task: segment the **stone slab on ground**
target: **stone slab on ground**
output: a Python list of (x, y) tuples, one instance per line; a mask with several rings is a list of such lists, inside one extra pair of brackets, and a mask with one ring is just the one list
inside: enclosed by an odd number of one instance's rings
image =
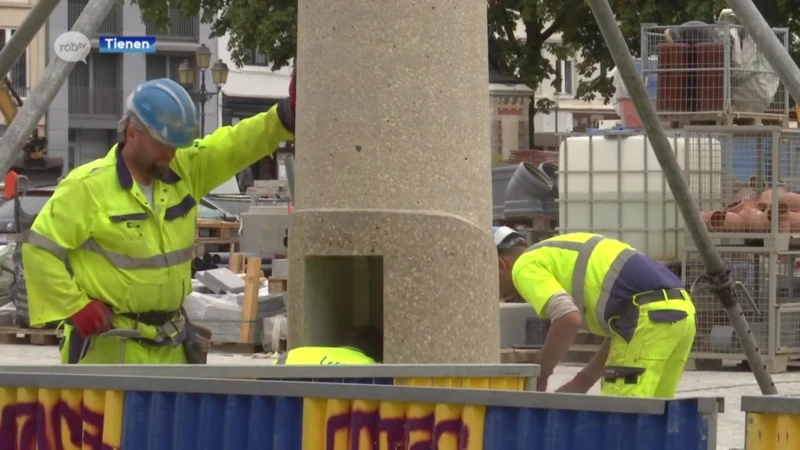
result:
[[(741, 397), (745, 395), (759, 395), (760, 391), (752, 373), (731, 369), (715, 372), (685, 372), (679, 387), (678, 397), (692, 397), (701, 396), (725, 398), (725, 406), (726, 412), (720, 415), (718, 426), (718, 450), (744, 449), (745, 414), (740, 409)], [(0, 345), (0, 365), (51, 365), (58, 364), (59, 360), (57, 347), (34, 347), (22, 345)], [(800, 395), (800, 371), (772, 375), (780, 394)], [(209, 354), (209, 364), (271, 364), (271, 360), (253, 358), (248, 355)], [(568, 381), (580, 370), (580, 366), (561, 366), (556, 368), (555, 372), (549, 381), (550, 390), (554, 390)], [(599, 387), (595, 386), (590, 393), (599, 395)]]

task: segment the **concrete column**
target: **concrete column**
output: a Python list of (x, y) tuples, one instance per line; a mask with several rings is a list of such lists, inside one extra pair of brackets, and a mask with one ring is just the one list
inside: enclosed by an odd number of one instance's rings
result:
[[(69, 118), (68, 105), (69, 101), (68, 92), (69, 82), (67, 81), (61, 86), (46, 112), (46, 130), (45, 135), (48, 139), (48, 153), (50, 157), (61, 158), (65, 161), (64, 168), (64, 174), (69, 170), (68, 165), (69, 131)], [(62, 0), (56, 7), (47, 21), (47, 63), (52, 62), (56, 57), (53, 50), (55, 41), (60, 35), (68, 31), (68, 2)]]
[[(122, 67), (121, 88), (122, 101), (125, 102), (129, 94), (140, 84), (146, 80), (146, 58), (147, 54), (141, 53), (124, 53), (120, 55)], [(141, 18), (141, 11), (138, 5), (128, 2), (123, 5), (122, 22), (122, 36), (146, 36), (146, 27)]]
[(448, 0), (332, 2), (328, 0), (299, 0), (296, 202), (290, 233), (290, 345), (336, 345), (351, 325), (383, 325), (386, 363), (499, 363), (498, 305), (496, 251), (490, 236), (491, 216), (489, 112), (485, 0)]

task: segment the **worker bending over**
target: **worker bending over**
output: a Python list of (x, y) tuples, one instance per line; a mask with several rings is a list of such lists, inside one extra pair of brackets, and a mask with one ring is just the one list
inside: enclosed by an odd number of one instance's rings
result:
[(548, 378), (570, 347), (583, 320), (593, 334), (605, 337), (603, 344), (590, 363), (557, 392), (585, 393), (602, 377), (601, 391), (602, 395), (641, 397), (673, 398), (692, 346), (696, 330), (694, 305), (679, 278), (665, 267), (626, 244), (617, 240), (590, 233), (571, 233), (544, 240), (528, 248), (523, 236), (508, 227), (495, 227), (493, 233), (498, 253), (501, 298), (519, 296), (532, 305), (540, 317), (551, 319), (551, 324), (537, 362), (542, 367), (537, 390), (546, 391)]
[(383, 356), (383, 334), (377, 327), (355, 327), (350, 333), (345, 346), (337, 347), (299, 347), (281, 355), (275, 364), (300, 365), (325, 365), (348, 364), (374, 364), (382, 362)]
[[(120, 140), (104, 157), (74, 169), (63, 179), (35, 221), (22, 249), (24, 264), (31, 269), (26, 272), (31, 325), (66, 320), (65, 339), (61, 354), (63, 363), (89, 363), (167, 364), (204, 363), (206, 356), (182, 310), (183, 301), (191, 291), (191, 263), (195, 238), (197, 207), (201, 198), (248, 166), (273, 153), (280, 143), (294, 138), (294, 73), (288, 97), (266, 112), (219, 129), (200, 139), (195, 139), (198, 127), (193, 97), (171, 79), (157, 79), (141, 83), (127, 99), (127, 109), (119, 123)], [(100, 335), (112, 329), (135, 331), (139, 337), (124, 340)], [(66, 261), (74, 271), (74, 278), (67, 272)]]

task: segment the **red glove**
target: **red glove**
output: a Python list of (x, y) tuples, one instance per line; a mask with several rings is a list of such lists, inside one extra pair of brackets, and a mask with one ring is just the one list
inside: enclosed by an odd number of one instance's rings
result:
[(588, 392), (595, 383), (585, 375), (579, 372), (574, 378), (559, 388), (556, 392), (563, 393), (571, 393), (584, 394)]
[(69, 321), (75, 328), (81, 337), (85, 338), (103, 333), (110, 329), (112, 321), (112, 314), (109, 308), (102, 302), (95, 300), (90, 300), (88, 304), (72, 316)]
[(289, 87), (289, 93), (292, 111), (293, 113), (296, 112), (296, 66), (293, 70)]

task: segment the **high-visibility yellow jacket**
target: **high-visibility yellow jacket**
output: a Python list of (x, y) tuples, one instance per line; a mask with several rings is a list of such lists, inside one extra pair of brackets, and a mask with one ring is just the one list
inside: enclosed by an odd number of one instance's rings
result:
[(627, 260), (638, 252), (631, 246), (620, 241), (595, 234), (585, 233), (569, 233), (544, 240), (534, 245), (515, 262), (512, 271), (512, 279), (519, 294), (532, 305), (540, 317), (546, 317), (546, 304), (556, 294), (566, 292), (574, 299), (578, 307), (583, 313), (589, 331), (599, 336), (609, 336), (609, 326), (606, 322), (605, 315), (611, 289)]
[[(166, 179), (153, 181), (154, 204), (152, 209), (122, 160), (115, 145), (105, 157), (74, 169), (61, 182), (36, 219), (22, 249), (28, 294), (31, 325), (38, 325), (68, 318), (85, 306), (91, 298), (107, 303), (115, 313), (138, 313), (154, 311), (177, 311), (191, 290), (191, 263), (196, 224), (197, 205), (201, 198), (246, 167), (273, 153), (281, 142), (292, 139), (292, 134), (284, 128), (278, 117), (276, 106), (268, 111), (244, 120), (233, 126), (226, 126), (195, 142), (192, 147), (178, 149), (171, 165), (172, 173)], [(115, 314), (114, 327), (131, 329), (135, 324), (132, 319)], [(144, 338), (152, 338), (157, 332), (154, 327), (139, 326)], [(65, 261), (69, 262), (74, 274), (74, 279), (66, 270)]]
[(362, 364), (376, 364), (376, 361), (366, 355), (357, 349), (346, 347), (300, 347), (291, 350), (287, 353), (283, 355), (277, 360), (277, 364), (296, 365), (324, 365), (351, 364), (355, 365)]

